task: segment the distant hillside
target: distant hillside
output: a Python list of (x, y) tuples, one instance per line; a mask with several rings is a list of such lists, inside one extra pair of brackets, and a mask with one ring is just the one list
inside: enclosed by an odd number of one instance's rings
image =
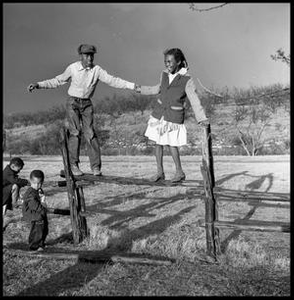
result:
[[(123, 114), (115, 119), (105, 115), (100, 116), (96, 115), (104, 124), (100, 129), (104, 135), (108, 136), (103, 144), (105, 154), (140, 154), (151, 154), (153, 147), (151, 142), (144, 138), (144, 134), (151, 110), (143, 112), (143, 116), (140, 112), (128, 113)], [(44, 154), (59, 154), (59, 150), (56, 144), (58, 132), (62, 125), (61, 121), (57, 123), (37, 125), (23, 126), (7, 130), (7, 144), (6, 151), (16, 153), (19, 151), (32, 154), (41, 154), (36, 144), (43, 145)], [(235, 154), (244, 154), (241, 147), (233, 147), (227, 144), (227, 140), (236, 135), (235, 128), (230, 125), (234, 108), (233, 106), (218, 105), (216, 109), (216, 113), (215, 117), (211, 119), (211, 128), (213, 136), (213, 148), (216, 153), (221, 154), (229, 154), (228, 149), (222, 153), (221, 149), (231, 148), (231, 153), (234, 149)], [(282, 109), (279, 109), (276, 115), (272, 116), (271, 122), (264, 132), (264, 137), (268, 142), (273, 141), (278, 145), (287, 144), (290, 140), (290, 120), (289, 113)], [(184, 122), (187, 129), (189, 145), (181, 148), (182, 154), (200, 154), (201, 144), (201, 140), (203, 129), (199, 126), (194, 118), (190, 117)], [(55, 146), (51, 147), (45, 145), (51, 138)], [(281, 152), (280, 154), (289, 153), (289, 148)], [(82, 151), (86, 152), (83, 146)], [(50, 149), (51, 153), (47, 153)]]
[[(289, 90), (283, 89), (279, 86), (273, 86), (263, 89), (252, 89), (248, 91), (236, 91), (221, 98), (207, 94), (201, 94), (200, 98), (211, 123), (213, 147), (214, 152), (219, 155), (246, 155), (248, 151), (252, 154), (255, 146), (257, 155), (268, 154), (287, 154), (290, 150), (290, 116), (289, 111), (290, 95)], [(148, 119), (156, 97), (148, 97), (139, 96), (131, 98), (122, 98), (116, 97), (96, 102), (94, 124), (97, 133), (101, 144), (103, 153), (107, 155), (120, 155), (153, 154), (153, 144), (144, 137)], [(58, 140), (59, 130), (64, 125), (65, 107), (55, 107), (48, 111), (27, 114), (16, 114), (12, 116), (5, 116), (4, 125), (6, 132), (6, 152), (14, 154), (60, 154)], [(203, 130), (197, 123), (188, 102), (185, 124), (188, 134), (188, 145), (180, 148), (182, 154), (201, 154), (201, 139)], [(86, 153), (84, 141), (82, 143), (81, 153)], [(262, 99), (258, 95), (265, 95)]]
[(48, 125), (42, 124), (38, 125), (22, 126), (10, 129), (7, 129), (7, 135), (10, 136), (14, 136), (15, 139), (19, 138), (24, 137), (27, 139), (35, 139), (43, 135), (44, 133), (47, 129)]

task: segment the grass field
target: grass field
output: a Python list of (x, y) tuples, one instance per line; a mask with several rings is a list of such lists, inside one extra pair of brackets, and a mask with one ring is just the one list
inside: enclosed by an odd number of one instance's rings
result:
[[(101, 254), (108, 251), (174, 259), (174, 263), (165, 266), (119, 263), (94, 264), (77, 261), (33, 258), (22, 255), (19, 250), (27, 251), (28, 226), (22, 221), (11, 223), (3, 235), (3, 295), (8, 296), (175, 296), (183, 295), (196, 296), (290, 296), (290, 234), (282, 233), (220, 230), (221, 247), (223, 252), (217, 263), (208, 262), (205, 252), (206, 248), (205, 229), (199, 226), (199, 220), (204, 219), (204, 202), (201, 196), (203, 185), (200, 169), (201, 156), (182, 156), (182, 162), (186, 177), (186, 185), (171, 187), (140, 185), (126, 185), (111, 183), (102, 183), (84, 187), (87, 211), (91, 214), (86, 220), (90, 231), (89, 237), (77, 246), (73, 245), (71, 234), (71, 225), (69, 216), (50, 215), (49, 219), (48, 252), (52, 252)], [(214, 163), (216, 186), (226, 189), (268, 193), (290, 193), (290, 160), (289, 156), (215, 156)], [(234, 202), (219, 202), (219, 219), (232, 221), (248, 217), (249, 212), (254, 212), (250, 219), (254, 220), (290, 222), (290, 208), (283, 206), (276, 208), (263, 206), (255, 207), (249, 202), (236, 201)], [(109, 175), (140, 178), (149, 178), (156, 170), (155, 157), (141, 156), (120, 156), (110, 157), (104, 156), (102, 171), (105, 176)], [(27, 179), (32, 169), (42, 169), (45, 173), (45, 182), (60, 180), (59, 172), (62, 167), (62, 158), (58, 156), (24, 156), (25, 166), (20, 175)], [(47, 195), (48, 206), (56, 208), (69, 208), (66, 187), (53, 187), (46, 185), (44, 190)], [(166, 176), (169, 180), (175, 171), (171, 156), (165, 156), (164, 162)], [(81, 169), (86, 172), (90, 172), (87, 156), (81, 158)], [(21, 215), (21, 210), (15, 209), (12, 216)], [(4, 167), (7, 162), (4, 158)]]

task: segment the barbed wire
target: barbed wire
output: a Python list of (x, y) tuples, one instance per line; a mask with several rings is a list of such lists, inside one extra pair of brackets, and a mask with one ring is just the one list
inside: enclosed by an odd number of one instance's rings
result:
[[(272, 92), (268, 92), (268, 93), (263, 92), (259, 95), (254, 95), (249, 97), (243, 98), (242, 97), (238, 99), (245, 101), (243, 100), (255, 100), (264, 97), (268, 97), (276, 94), (282, 92), (286, 91), (290, 91), (290, 88), (288, 87), (281, 89)], [(199, 78), (196, 78), (200, 85), (204, 90), (206, 92), (215, 96), (219, 98), (225, 98), (226, 95), (221, 95), (214, 92), (209, 89), (203, 85)], [(246, 105), (251, 104), (252, 106), (252, 103), (239, 103), (241, 102), (236, 103), (236, 98), (232, 98), (230, 97), (231, 100), (235, 99), (235, 103), (233, 102), (227, 102), (226, 104)]]
[[(243, 101), (250, 100), (255, 100), (263, 97), (267, 97), (283, 92), (290, 92), (290, 88), (286, 87), (288, 88), (285, 88), (271, 92), (265, 93), (264, 92), (259, 95), (254, 95), (249, 97), (243, 98), (238, 98)], [(236, 100), (237, 98), (230, 97), (229, 99), (231, 100), (235, 100), (235, 102), (231, 101), (227, 101), (226, 104), (237, 105), (252, 105), (252, 103), (246, 102), (237, 102), (236, 104)], [(211, 94), (220, 98), (224, 98), (226, 97), (219, 94), (217, 94), (211, 91), (207, 88), (201, 84), (200, 80), (197, 77), (197, 79), (199, 83), (206, 92)], [(218, 104), (220, 105), (225, 103), (216, 103), (216, 105)]]
[[(289, 91), (290, 93), (290, 88), (286, 88), (282, 89), (275, 91), (267, 93), (264, 93), (264, 92), (259, 95), (255, 96), (253, 96), (245, 98), (241, 98), (240, 100), (251, 100), (255, 99), (254, 100), (264, 97), (268, 97), (276, 94), (282, 92)], [(237, 105), (248, 105), (252, 103), (244, 102), (237, 102), (239, 103), (229, 102), (233, 104), (233, 103)], [(236, 101), (236, 98), (230, 98), (233, 99)]]
[[(285, 92), (289, 92), (290, 94), (290, 88), (286, 87), (287, 88), (279, 89), (279, 90), (267, 93), (263, 93), (260, 95), (255, 96), (246, 98), (241, 100), (246, 100), (254, 98), (260, 98), (274, 95), (278, 93)], [(244, 102), (238, 103), (231, 101), (232, 102), (220, 103), (218, 104), (221, 105), (233, 105), (237, 107), (237, 106), (246, 105), (253, 105), (252, 103)], [(218, 134), (219, 134), (231, 128), (236, 126), (236, 122), (237, 121), (233, 120), (226, 126), (222, 128), (223, 129), (218, 130)], [(234, 98), (231, 98), (231, 100), (234, 100)]]

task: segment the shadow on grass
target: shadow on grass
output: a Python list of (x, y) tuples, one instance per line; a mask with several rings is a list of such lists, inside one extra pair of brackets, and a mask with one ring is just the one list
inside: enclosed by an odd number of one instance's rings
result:
[[(235, 230), (227, 236), (221, 243), (221, 252), (224, 253), (226, 252), (228, 246), (230, 241), (237, 238), (240, 234), (241, 234), (242, 230)], [(245, 217), (241, 219), (241, 218), (236, 219), (235, 221), (245, 220), (249, 220), (252, 216), (258, 207), (258, 205), (254, 205), (246, 215)]]
[(53, 240), (49, 240), (45, 243), (48, 245), (52, 246), (57, 244), (64, 243), (73, 244), (73, 233), (71, 232), (67, 233), (65, 233), (60, 236), (57, 238)]
[(87, 211), (95, 211), (95, 209), (105, 208), (122, 204), (127, 200), (140, 200), (147, 199), (146, 195), (150, 193), (151, 192), (153, 193), (162, 190), (162, 188), (150, 190), (148, 187), (146, 190), (138, 192), (131, 192), (126, 194), (126, 192), (113, 196), (108, 196), (104, 198), (103, 197), (103, 202), (98, 202), (101, 200), (97, 198), (91, 201), (98, 203), (87, 206)]
[[(198, 199), (202, 197), (202, 190), (195, 188), (189, 190), (185, 193), (180, 193), (170, 197), (155, 197), (149, 198), (145, 196), (151, 191), (140, 193), (135, 193), (130, 196), (116, 196), (112, 197), (110, 202), (106, 203), (100, 203), (87, 207), (87, 211), (91, 217), (98, 213), (102, 213), (112, 215), (105, 220), (101, 222), (101, 225), (108, 226), (113, 229), (119, 228), (124, 224), (132, 221), (137, 218), (142, 217), (154, 217), (157, 215), (151, 211), (160, 209), (181, 200)], [(126, 198), (128, 202), (129, 201), (151, 200), (151, 202), (141, 205), (131, 209), (122, 211), (115, 209), (110, 209), (104, 208), (110, 206), (123, 204)]]
[(244, 171), (242, 172), (241, 172), (230, 174), (229, 175), (217, 180), (216, 180), (215, 184), (218, 185), (220, 185), (229, 180), (237, 176), (244, 175), (245, 175), (249, 172), (248, 171)]
[(244, 175), (244, 176), (257, 178), (257, 179), (245, 185), (245, 189), (251, 191), (257, 190), (261, 188), (262, 184), (268, 179), (268, 185), (265, 190), (264, 193), (267, 193), (271, 188), (273, 184), (274, 176), (273, 178), (273, 173), (269, 173), (265, 175), (257, 176), (252, 175), (248, 174), (248, 171), (244, 171), (242, 172), (230, 174), (216, 181), (216, 185), (220, 186), (220, 185), (229, 180), (237, 176)]
[(67, 188), (65, 187), (54, 187), (47, 185), (44, 189), (46, 196), (50, 197), (56, 195), (54, 194), (65, 193), (67, 192)]
[(255, 180), (245, 186), (246, 191), (247, 190), (251, 190), (251, 191), (259, 189), (265, 181), (267, 178), (269, 181), (268, 186), (264, 192), (266, 193), (267, 192), (270, 190), (273, 184), (273, 173), (269, 173), (269, 174), (261, 176), (257, 176), (247, 175), (251, 177), (255, 177), (259, 178)]
[[(251, 182), (245, 186), (246, 192), (246, 198), (248, 199), (253, 198), (251, 199), (259, 200), (260, 202), (254, 201), (248, 201), (248, 205), (253, 206), (245, 216), (244, 218), (239, 218), (234, 221), (249, 220), (255, 212), (257, 208), (261, 205), (265, 207), (277, 207), (272, 204), (262, 203), (261, 200), (266, 200), (266, 195), (268, 191), (269, 191), (273, 184), (273, 172), (265, 175), (259, 176), (245, 175), (252, 177), (257, 177), (257, 179)], [(242, 230), (235, 230), (229, 234), (221, 244), (221, 253), (225, 253), (230, 241), (237, 238), (241, 234)], [(275, 201), (285, 201), (287, 198), (287, 194), (271, 193), (276, 197)], [(267, 178), (269, 180), (268, 185), (263, 193), (253, 191), (259, 189)], [(291, 206), (284, 205), (280, 205), (279, 208), (288, 208)], [(230, 197), (238, 199), (238, 194), (234, 195), (230, 195)], [(261, 199), (261, 195), (263, 196)]]
[[(181, 210), (177, 214), (170, 216), (165, 217), (142, 226), (128, 232), (126, 236), (124, 238), (124, 245), (123, 245), (125, 250), (131, 250), (132, 245), (133, 241), (139, 240), (155, 234), (159, 234), (166, 230), (167, 228), (176, 223), (180, 221), (182, 215), (188, 213), (193, 209), (196, 207), (192, 206)], [(119, 226), (121, 226), (122, 222), (119, 222), (109, 228), (116, 228)]]
[[(144, 254), (130, 253), (129, 250), (131, 250), (133, 241), (139, 239), (155, 234), (161, 233), (174, 223), (178, 222), (182, 217), (185, 214), (191, 211), (195, 206), (191, 206), (180, 211), (177, 214), (160, 219), (130, 231), (128, 233), (124, 238), (123, 243), (123, 251), (116, 246), (111, 246), (117, 244), (115, 238), (109, 241), (106, 249), (98, 251), (71, 250), (57, 247), (48, 247), (45, 253), (64, 253), (68, 256), (74, 254), (78, 254), (78, 260), (76, 264), (67, 268), (64, 270), (53, 275), (49, 278), (23, 290), (16, 296), (43, 295), (58, 296), (59, 294), (70, 292), (69, 290), (78, 290), (97, 276), (101, 271), (105, 265), (105, 263), (111, 263), (110, 259), (112, 255), (121, 255), (129, 257), (138, 257), (142, 258), (167, 260), (167, 257), (153, 256)], [(72, 237), (68, 234), (67, 234), (47, 243), (52, 246), (64, 242), (72, 242)], [(28, 247), (25, 243), (13, 243), (6, 246), (11, 249), (26, 251)], [(103, 259), (100, 264), (89, 264), (84, 262), (88, 259), (97, 257), (96, 258), (102, 257)]]
[[(99, 275), (105, 265), (105, 262), (109, 261), (110, 255), (117, 254), (122, 254), (121, 250), (108, 248), (112, 245), (117, 244), (113, 239), (108, 242), (109, 245), (107, 249), (98, 251), (69, 250), (56, 247), (53, 247), (49, 250), (55, 253), (76, 254), (79, 256), (78, 262), (62, 271), (52, 275), (51, 277), (21, 291), (17, 296), (40, 295), (44, 295), (57, 296), (63, 293), (72, 292), (69, 290), (75, 290), (79, 289)], [(117, 196), (110, 198), (111, 201), (106, 205), (98, 204), (87, 207), (87, 211), (94, 212), (112, 214), (109, 218), (103, 221), (100, 225), (107, 225), (111, 228), (120, 228), (127, 222), (129, 222), (138, 217), (155, 217), (150, 211), (158, 209), (178, 201), (186, 199), (193, 199), (203, 193), (199, 188), (192, 188), (185, 193), (176, 195), (171, 197), (161, 197), (152, 202), (127, 211), (110, 210), (105, 208), (114, 205), (121, 204), (125, 196)], [(136, 254), (127, 253), (131, 250), (133, 241), (145, 238), (151, 235), (160, 234), (173, 224), (180, 221), (184, 214), (188, 213), (196, 207), (194, 205), (183, 209), (174, 215), (165, 217), (129, 231), (125, 239), (123, 246), (123, 254), (139, 256)], [(72, 243), (72, 234), (67, 234), (47, 243), (52, 246), (65, 242)], [(83, 261), (88, 257), (98, 257), (100, 256), (105, 258), (104, 263), (96, 264), (88, 264)], [(224, 252), (228, 244), (231, 239), (237, 237), (241, 231), (239, 230), (233, 232), (220, 246)], [(233, 174), (221, 179), (218, 183), (223, 182), (237, 176), (246, 174), (247, 171)], [(146, 192), (131, 195), (134, 200), (146, 199)], [(251, 185), (256, 187), (262, 184), (266, 178), (273, 178), (267, 174), (257, 182)], [(254, 213), (257, 207), (256, 204), (247, 214), (244, 219), (249, 219)], [(19, 249), (25, 245), (18, 244)], [(141, 255), (143, 258), (147, 255)]]
[(103, 265), (92, 264), (84, 263), (79, 263), (69, 267), (62, 271), (52, 276), (48, 279), (25, 289), (15, 296), (57, 296), (64, 292), (72, 289), (77, 290), (81, 288), (88, 282), (95, 278), (103, 267)]

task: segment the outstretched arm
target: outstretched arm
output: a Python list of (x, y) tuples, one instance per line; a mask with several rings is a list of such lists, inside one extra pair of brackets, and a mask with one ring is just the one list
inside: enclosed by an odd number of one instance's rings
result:
[(51, 79), (35, 83), (31, 83), (27, 88), (28, 91), (31, 92), (35, 89), (51, 89), (56, 88), (63, 85), (67, 83), (71, 77), (71, 66), (68, 66), (64, 72), (64, 73), (61, 74)]
[(135, 90), (135, 83), (129, 82), (120, 78), (116, 77), (113, 76), (107, 73), (104, 69), (100, 68), (99, 71), (99, 80), (100, 80), (105, 83), (112, 87), (117, 88), (128, 89)]
[(23, 187), (29, 185), (29, 181), (25, 179), (21, 178), (20, 178), (17, 176), (9, 176), (5, 179), (8, 181), (13, 184), (17, 184), (19, 187)]
[(196, 90), (196, 88), (193, 79), (191, 79), (193, 78), (189, 79), (186, 85), (185, 91), (189, 99), (196, 118), (197, 122), (201, 125), (205, 126), (209, 124), (209, 121), (206, 116), (204, 110), (202, 106), (199, 98), (195, 90)]
[(141, 86), (141, 94), (144, 95), (156, 95), (160, 93), (160, 84), (159, 84), (155, 86)]
[(160, 93), (160, 89), (162, 77), (162, 75), (161, 74), (160, 83), (154, 86), (142, 86), (136, 85), (135, 87), (135, 91), (142, 94), (143, 95), (156, 95)]

